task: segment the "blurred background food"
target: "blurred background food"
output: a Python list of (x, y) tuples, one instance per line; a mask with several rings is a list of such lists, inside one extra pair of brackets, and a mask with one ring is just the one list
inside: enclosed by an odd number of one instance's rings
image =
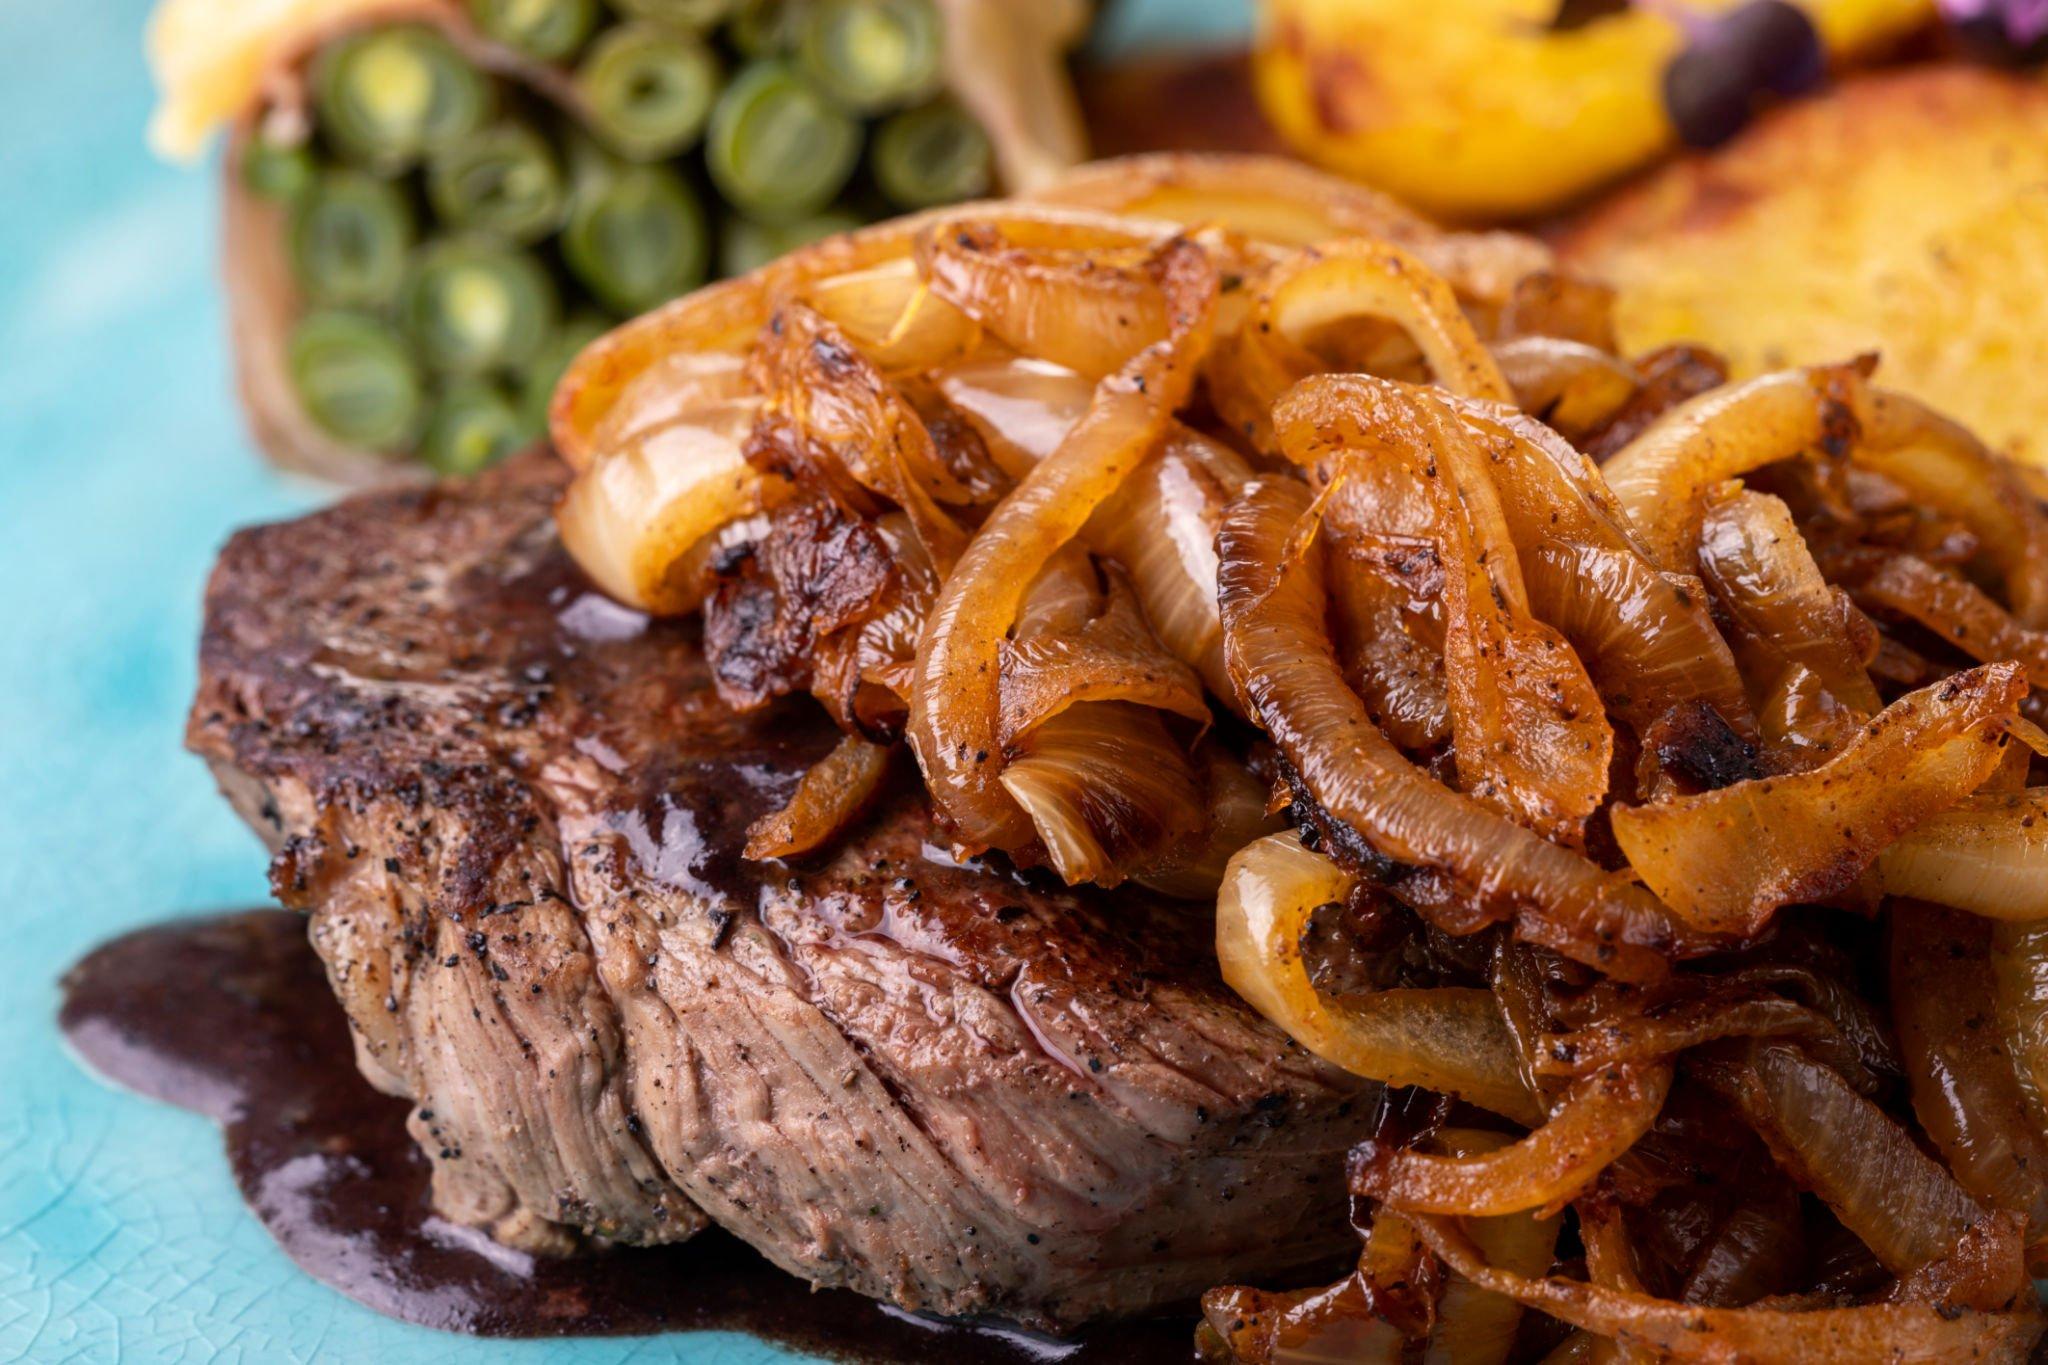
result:
[(188, 155), (226, 128), (225, 257), (241, 389), (257, 438), (278, 461), (347, 482), (388, 477), (410, 458), (441, 474), (471, 473), (540, 436), (548, 394), (571, 355), (613, 323), (814, 239), (879, 217), (1032, 184), (1080, 159), (1084, 145), (1063, 58), (1091, 17), (1085, 0), (476, 0), (289, 0), (256, 6), (219, 0), (165, 0), (151, 29), (151, 54), (165, 96), (152, 137), (169, 154)]
[(2048, 89), (2037, 75), (1946, 63), (1857, 76), (1824, 96), (1773, 111), (1720, 151), (1668, 165), (1572, 218), (1556, 237), (1565, 258), (1617, 287), (1616, 325), (1624, 348), (1642, 351), (1680, 338), (1703, 342), (1727, 355), (1740, 374), (1863, 352), (1881, 352), (1888, 381), (1934, 402), (2005, 451), (2037, 464), (2048, 459), (2048, 395), (2031, 377), (2048, 371), (2048, 342), (2039, 305), (2048, 292)]
[(1145, 52), (1108, 66), (1070, 59), (1099, 9), (1114, 23), (1113, 0), (268, 0), (163, 0), (151, 50), (166, 97), (152, 132), (160, 149), (188, 155), (216, 128), (228, 128), (227, 271), (244, 403), (261, 444), (282, 462), (348, 482), (480, 468), (537, 436), (552, 385), (576, 350), (620, 320), (826, 234), (906, 210), (1041, 184), (1082, 157), (1161, 149), (1293, 151), (1453, 223), (1538, 227), (1579, 267), (1616, 285), (1620, 344), (1635, 351), (1695, 339), (1728, 354), (1738, 374), (1882, 349), (1894, 383), (1949, 406), (2009, 451), (2037, 459), (2048, 400), (1999, 376), (2040, 349), (2025, 300), (2048, 188), (2038, 73), (2048, 7), (2014, 0), (1245, 0), (1246, 46)]

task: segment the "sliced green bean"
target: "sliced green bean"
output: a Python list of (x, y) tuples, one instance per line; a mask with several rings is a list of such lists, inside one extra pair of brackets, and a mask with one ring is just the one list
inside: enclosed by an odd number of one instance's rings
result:
[(404, 319), (411, 341), (430, 368), (443, 373), (465, 375), (516, 368), (531, 361), (552, 332), (560, 312), (554, 281), (531, 253), (483, 239), (467, 238), (437, 242), (422, 253), (405, 290)]
[(790, 54), (794, 51), (800, 36), (805, 9), (801, 0), (741, 0), (739, 6), (726, 22), (725, 38), (741, 56), (749, 60)]
[(858, 122), (785, 64), (773, 60), (754, 63), (742, 71), (721, 95), (711, 117), (706, 153), (708, 170), (724, 199), (748, 216), (767, 222), (791, 222), (817, 213), (837, 195), (857, 168), (863, 133)]
[(422, 406), (422, 384), (418, 367), (395, 330), (373, 316), (324, 309), (307, 314), (294, 326), (287, 343), (287, 370), (304, 412), (324, 431), (351, 446), (389, 452), (405, 450), (417, 430)]
[(563, 256), (572, 273), (605, 306), (621, 314), (638, 313), (701, 284), (709, 263), (709, 233), (703, 208), (685, 183), (670, 168), (658, 166), (623, 166), (607, 174), (592, 175), (580, 186), (561, 240)]
[(487, 36), (526, 55), (545, 62), (558, 62), (574, 56), (595, 29), (599, 16), (598, 0), (468, 0), (468, 10), (479, 30)]
[(484, 125), (494, 105), (494, 87), (441, 32), (429, 26), (413, 24), (371, 28), (347, 35), (323, 47), (314, 63), (313, 82), (317, 120), (323, 134), (342, 156), (382, 172), (411, 167), (426, 152), (450, 143)]
[(694, 36), (643, 22), (621, 24), (599, 36), (577, 69), (575, 78), (592, 131), (615, 153), (638, 161), (666, 159), (686, 150), (699, 139), (719, 90), (721, 66), (711, 48)]
[(708, 30), (725, 19), (734, 9), (734, 0), (613, 0), (614, 8), (632, 17), (692, 31)]
[(430, 408), (418, 450), (419, 459), (438, 472), (453, 477), (472, 475), (539, 438), (539, 430), (528, 423), (510, 395), (499, 385), (484, 379), (469, 378), (453, 380)]
[(877, 129), (869, 151), (869, 164), (876, 184), (895, 206), (908, 211), (988, 194), (993, 182), (991, 143), (981, 126), (951, 99), (940, 99), (890, 116)]
[(740, 217), (729, 218), (724, 225), (720, 245), (720, 270), (723, 275), (730, 276), (747, 273), (798, 248), (839, 232), (850, 231), (866, 221), (849, 210), (834, 208), (808, 218), (785, 224), (768, 224)]
[(537, 240), (560, 227), (568, 201), (561, 165), (546, 139), (530, 127), (515, 123), (500, 123), (481, 130), (435, 153), (428, 162), (428, 199), (437, 214), (451, 227), (484, 231), (522, 244)]
[(294, 204), (287, 228), (287, 252), (300, 293), (316, 306), (379, 307), (395, 298), (403, 281), (414, 238), (413, 214), (405, 196), (390, 183), (358, 170), (336, 170), (319, 177), (309, 191)]
[(798, 50), (805, 73), (836, 100), (859, 113), (871, 113), (925, 99), (937, 89), (941, 74), (942, 24), (932, 0), (817, 0), (805, 17)]

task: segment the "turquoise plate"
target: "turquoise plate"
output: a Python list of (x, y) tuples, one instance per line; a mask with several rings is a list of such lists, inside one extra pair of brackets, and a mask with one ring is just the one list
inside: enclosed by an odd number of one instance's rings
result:
[[(59, 972), (101, 939), (171, 914), (262, 901), (264, 857), (180, 746), (183, 711), (192, 688), (199, 594), (214, 551), (230, 528), (311, 508), (320, 490), (270, 473), (247, 445), (232, 403), (215, 269), (212, 176), (151, 162), (141, 144), (150, 97), (139, 49), (147, 0), (9, 0), (0, 6), (0, 593), (0, 898), (9, 931), (0, 966), (0, 1361), (375, 1361), (382, 1365), (544, 1359), (586, 1365), (642, 1358), (729, 1365), (793, 1359), (752, 1339), (718, 1334), (568, 1343), (482, 1343), (404, 1326), (377, 1316), (299, 1274), (241, 1206), (211, 1122), (104, 1087), (64, 1055), (53, 1026)], [(1163, 35), (1179, 41), (1241, 29), (1246, 0), (1116, 0), (1103, 41), (1120, 49)]]

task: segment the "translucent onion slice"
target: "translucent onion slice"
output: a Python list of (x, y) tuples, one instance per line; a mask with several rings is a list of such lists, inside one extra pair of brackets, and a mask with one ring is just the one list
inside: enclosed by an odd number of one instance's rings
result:
[(1495, 345), (1493, 353), (1520, 409), (1568, 437), (1581, 438), (1611, 419), (1636, 393), (1641, 383), (1635, 370), (1605, 350), (1552, 336), (1527, 336)]
[(1395, 989), (1335, 1002), (1317, 994), (1300, 955), (1300, 939), (1310, 913), (1321, 906), (1347, 898), (1355, 880), (1328, 858), (1305, 849), (1292, 831), (1259, 838), (1229, 860), (1217, 902), (1217, 953), (1225, 981), (1252, 1006), (1310, 1051), (1354, 1074), (1393, 1085), (1413, 1085), (1435, 1090), (1528, 1124), (1542, 1117), (1520, 1076), (1513, 1045), (1488, 991), (1467, 988)]
[(1838, 756), (1808, 772), (1748, 781), (1651, 805), (1613, 807), (1613, 832), (1631, 866), (1661, 899), (1695, 928), (1709, 932), (1754, 934), (1782, 904), (1823, 899), (1849, 886), (1870, 867), (1885, 848), (1932, 814), (1948, 809), (1982, 784), (1999, 764), (2002, 723), (2026, 696), (2026, 680), (2016, 664), (1991, 664), (1976, 668), (1902, 697), (1878, 716)]
[(1585, 1189), (1651, 1128), (1670, 1088), (1673, 1068), (1665, 1062), (1613, 1066), (1574, 1080), (1559, 1099), (1545, 1122), (1520, 1140), (1479, 1156), (1447, 1157), (1365, 1141), (1352, 1150), (1349, 1182), (1354, 1194), (1379, 1200), (1400, 1212), (1494, 1216), (1560, 1207)]
[[(1169, 304), (1145, 270), (1141, 255), (1134, 251), (1152, 241), (1142, 230), (1097, 225), (1051, 235), (1051, 245), (1035, 246), (982, 219), (965, 217), (936, 224), (917, 240), (917, 270), (934, 294), (1016, 351), (1098, 379), (1120, 370), (1136, 353), (1167, 335)], [(1121, 247), (1129, 263), (1119, 264), (1112, 253)]]
[(819, 280), (801, 293), (804, 301), (839, 327), (870, 360), (888, 374), (899, 375), (930, 369), (972, 354), (980, 340), (980, 329), (972, 319), (934, 292), (918, 275), (914, 261), (904, 259)]
[(1787, 506), (1781, 499), (1729, 484), (1710, 489), (1705, 499), (1699, 560), (1703, 576), (1743, 637), (1784, 665), (1798, 665), (1811, 671), (1823, 687), (1862, 721), (1875, 714), (1882, 705), (1865, 666), (1863, 652), (1849, 634), (1849, 607), (1825, 580)]
[(1543, 1036), (1533, 1050), (1533, 1071), (1542, 1076), (1574, 1076), (1629, 1063), (1638, 1063), (1665, 1057), (1723, 1038), (1803, 1035), (1826, 1039), (1836, 1038), (1836, 1028), (1825, 1015), (1779, 996), (1759, 995), (1733, 999), (1721, 995), (1686, 1001), (1653, 1013), (1629, 1014), (1595, 1023), (1577, 1031)]
[(1982, 545), (1982, 556), (2003, 583), (2005, 600), (2022, 626), (2048, 630), (2048, 512), (2010, 462), (1995, 455), (1965, 429), (1912, 398), (1893, 391), (1870, 388), (1861, 393), (1857, 416), (1864, 437), (1854, 452), (1858, 464), (1882, 474), (1908, 493), (1914, 503), (1967, 526)]
[(1353, 318), (1381, 318), (1400, 326), (1420, 350), (1437, 384), (1455, 394), (1511, 404), (1514, 392), (1464, 314), (1449, 283), (1394, 243), (1349, 237), (1308, 253), (1271, 276), (1247, 327), (1269, 326), (1301, 345), (1319, 331)]
[(1256, 481), (1230, 508), (1218, 533), (1219, 580), (1227, 665), (1249, 714), (1274, 740), (1318, 804), (1389, 859), (1441, 872), (1467, 902), (1514, 918), (1519, 935), (1615, 974), (1653, 978), (1664, 974), (1669, 955), (1696, 949), (1662, 906), (1640, 888), (1446, 788), (1414, 767), (1380, 732), (1342, 678), (1327, 631), (1320, 542), (1307, 541), (1291, 556), (1289, 544), (1309, 505), (1309, 493), (1294, 480)]
[(1039, 360), (1020, 357), (970, 362), (944, 368), (936, 378), (941, 394), (975, 428), (1002, 469), (1014, 480), (1022, 479), (1034, 465), (1051, 455), (1085, 413), (1093, 393), (1092, 381), (1068, 369)]
[(1157, 450), (1093, 515), (1081, 537), (1092, 548), (1122, 566), (1152, 629), (1170, 654), (1195, 669), (1211, 692), (1234, 705), (1235, 699), (1222, 658), (1222, 627), (1216, 603), (1215, 531), (1224, 507), (1251, 477), (1251, 470), (1235, 452), (1177, 423)]
[(1854, 365), (1777, 372), (1707, 392), (1666, 412), (1602, 466), (1606, 479), (1661, 567), (1684, 573), (1694, 572), (1705, 494), (1710, 488), (1746, 472), (1817, 448), (1845, 455), (1857, 429), (1852, 406), (1863, 376)]
[(1355, 466), (1380, 461), (1404, 461), (1413, 468), (1413, 483), (1434, 502), (1436, 549), (1444, 570), (1441, 593), (1448, 705), (1458, 782), (1467, 792), (1539, 832), (1568, 843), (1577, 841), (1584, 821), (1605, 797), (1614, 739), (1596, 690), (1579, 659), (1554, 629), (1534, 617), (1503, 502), (1487, 461), (1461, 417), (1424, 390), (1364, 375), (1326, 375), (1304, 380), (1273, 413), (1276, 438), (1291, 461), (1308, 467), (1334, 459), (1332, 481), (1342, 481)]
[(615, 450), (652, 431), (675, 424), (704, 409), (752, 397), (758, 392), (747, 373), (746, 357), (739, 352), (711, 351), (670, 354), (658, 359), (623, 389), (596, 429), (587, 447), (563, 452), (565, 461), (578, 471), (588, 467), (596, 451)]
[[(1450, 1274), (1437, 1301), (1437, 1323), (1422, 1354), (1423, 1365), (1504, 1365), (1515, 1345), (1523, 1311), (1516, 1301), (1486, 1289), (1455, 1273)], [(1522, 1275), (1539, 1275), (1550, 1269), (1562, 1220), (1521, 1213), (1492, 1218), (1473, 1218), (1465, 1228), (1488, 1261)], [(1497, 1150), (1508, 1141), (1502, 1134), (1463, 1128), (1443, 1128), (1435, 1135), (1435, 1145), (1455, 1156), (1471, 1156)]]
[(2038, 1310), (2030, 1303), (2006, 1312), (1981, 1312), (1946, 1304), (1887, 1304), (1794, 1311), (1772, 1308), (1725, 1309), (1688, 1305), (1558, 1277), (1531, 1278), (1491, 1264), (1453, 1219), (1420, 1214), (1414, 1221), (1423, 1240), (1454, 1270), (1478, 1284), (1582, 1329), (1680, 1361), (1714, 1365), (1737, 1361), (1750, 1365), (1861, 1365), (1880, 1360), (1902, 1365), (1942, 1365), (1956, 1361), (2021, 1365), (2043, 1328)]
[(1960, 1184), (1988, 1206), (2024, 1215), (2031, 1262), (2048, 1269), (2048, 1134), (2036, 1127), (2001, 1030), (1985, 1027), (1984, 1005), (1994, 994), (1990, 924), (1964, 913), (1910, 901), (1895, 901), (1891, 906), (1890, 997), (1916, 1116)]
[(1278, 831), (1284, 823), (1277, 813), (1268, 810), (1270, 788), (1212, 738), (1205, 738), (1195, 756), (1202, 773), (1208, 802), (1205, 834), (1200, 844), (1184, 856), (1145, 868), (1132, 877), (1142, 885), (1172, 897), (1214, 902), (1232, 857), (1252, 841)]
[(760, 409), (758, 399), (725, 402), (643, 432), (630, 442), (607, 451), (574, 478), (555, 513), (563, 542), (576, 561), (606, 592), (622, 603), (656, 615), (682, 614), (696, 609), (702, 595), (691, 554), (724, 526), (761, 510), (785, 485), (749, 466), (741, 449)]
[(2015, 1070), (2015, 1078), (2032, 1115), (2036, 1131), (2048, 1133), (2048, 921), (2024, 923), (1994, 922), (1990, 952), (1997, 1023)]
[(929, 558), (943, 577), (964, 549), (967, 536), (936, 500), (968, 501), (969, 492), (945, 466), (919, 413), (904, 394), (827, 319), (804, 305), (778, 306), (754, 351), (750, 368), (765, 398), (760, 424), (749, 447), (756, 463), (782, 465), (779, 471), (800, 485), (823, 485), (845, 498), (852, 484), (886, 499), (905, 514)]
[(998, 649), (1031, 582), (1054, 553), (1074, 537), (1167, 430), (1172, 414), (1189, 396), (1200, 355), (1206, 349), (1217, 286), (1216, 273), (1201, 249), (1177, 239), (1162, 246), (1153, 264), (1162, 292), (1171, 302), (1172, 335), (1134, 356), (1125, 370), (1099, 384), (1089, 410), (1053, 455), (1038, 463), (989, 516), (944, 584), (922, 636), (908, 733), (936, 805), (963, 849), (1018, 848), (1030, 837), (1028, 823), (1000, 784)]
[(2048, 920), (2048, 788), (2015, 792), (1978, 793), (1949, 810), (1929, 817), (1879, 855), (1879, 872), (1887, 894), (1914, 897), (1993, 918), (2020, 921)]
[(1126, 582), (1112, 570), (1104, 586), (1098, 586), (1096, 568), (1078, 544), (1067, 547), (1046, 567), (1022, 607), (1012, 638), (1001, 645), (1001, 739), (1007, 750), (1071, 705), (1109, 701), (1128, 702), (1180, 716), (1198, 731), (1206, 728), (1211, 718), (1199, 677), (1164, 648), (1147, 624)]
[(1117, 886), (1132, 868), (1172, 859), (1202, 838), (1208, 816), (1201, 783), (1180, 743), (1173, 738), (1156, 709), (1127, 702), (1095, 701), (1069, 706), (1029, 732), (1000, 776), (1003, 787), (1028, 816), (1054, 867), (1067, 883)]
[(1906, 617), (1947, 641), (1966, 656), (1987, 662), (2008, 659), (2021, 661), (2035, 687), (2048, 687), (2048, 631), (2026, 629), (1991, 596), (1955, 572), (1939, 568), (1911, 555), (1889, 556), (1877, 570), (1854, 587), (1856, 598), (1867, 605)]
[(1985, 1212), (1939, 1163), (1922, 1151), (1911, 1135), (1834, 1071), (1788, 1043), (1749, 1044), (1738, 1063), (1707, 1066), (1695, 1060), (1691, 1071), (1731, 1098), (1792, 1179), (1820, 1197), (1889, 1270), (1901, 1275), (1942, 1258)]
[(879, 789), (886, 776), (892, 749), (850, 734), (843, 736), (830, 754), (805, 771), (785, 807), (756, 820), (750, 827), (744, 856), (754, 860), (794, 857), (822, 847), (853, 822)]

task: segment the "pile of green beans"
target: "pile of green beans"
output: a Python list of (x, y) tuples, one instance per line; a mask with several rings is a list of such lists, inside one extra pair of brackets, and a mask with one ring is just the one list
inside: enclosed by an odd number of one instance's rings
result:
[(943, 90), (941, 21), (932, 0), (465, 0), (472, 25), (485, 41), (557, 70), (570, 97), (545, 99), (520, 79), (479, 65), (441, 29), (423, 22), (390, 22), (337, 36), (313, 55), (308, 72), (311, 120), (295, 122), (290, 140), (259, 131), (245, 146), (239, 168), (246, 187), (282, 207), (286, 250), (301, 306), (286, 360), (303, 409), (325, 432), (354, 447), (416, 457), (445, 474), (472, 473), (542, 435), (549, 392), (578, 350), (615, 323), (695, 288), (713, 274), (739, 274), (811, 240), (892, 214), (989, 193), (994, 172), (987, 135)]

